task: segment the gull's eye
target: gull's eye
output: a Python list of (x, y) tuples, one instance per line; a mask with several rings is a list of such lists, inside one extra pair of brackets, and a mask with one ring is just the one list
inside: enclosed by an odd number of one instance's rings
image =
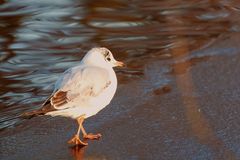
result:
[(110, 59), (108, 56), (107, 61), (111, 61), (111, 57)]

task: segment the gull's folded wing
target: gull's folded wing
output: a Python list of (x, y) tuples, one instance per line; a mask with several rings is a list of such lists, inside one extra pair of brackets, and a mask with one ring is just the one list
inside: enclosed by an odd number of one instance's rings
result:
[(96, 67), (88, 67), (82, 68), (78, 67), (74, 67), (64, 73), (62, 77), (58, 80), (55, 86), (55, 91), (52, 95), (43, 105), (42, 109), (43, 111), (45, 107), (45, 111), (50, 110), (48, 111), (59, 110), (69, 108), (67, 104), (76, 99), (79, 101), (83, 100), (87, 100), (92, 97), (97, 96), (106, 88), (110, 85), (110, 81), (108, 71), (102, 68)]

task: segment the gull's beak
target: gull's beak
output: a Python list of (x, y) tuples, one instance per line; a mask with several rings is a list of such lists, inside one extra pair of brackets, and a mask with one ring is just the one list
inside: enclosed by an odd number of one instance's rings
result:
[(116, 61), (115, 64), (115, 66), (121, 67), (125, 67), (126, 66), (123, 62), (119, 61)]

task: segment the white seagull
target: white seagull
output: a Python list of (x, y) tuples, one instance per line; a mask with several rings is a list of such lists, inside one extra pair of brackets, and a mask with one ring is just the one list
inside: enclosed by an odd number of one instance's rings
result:
[(96, 114), (110, 103), (116, 91), (117, 87), (117, 79), (113, 67), (120, 66), (124, 66), (124, 62), (116, 61), (109, 49), (102, 47), (100, 48), (93, 48), (85, 55), (80, 64), (65, 71), (61, 77), (56, 81), (55, 88), (52, 94), (45, 102), (40, 109), (33, 111), (25, 113), (21, 116), (30, 118), (39, 115), (43, 115), (60, 116), (69, 117), (77, 120), (79, 127), (76, 134), (73, 138), (68, 141), (69, 144), (80, 145), (88, 145), (88, 143), (82, 141), (79, 137), (81, 130), (84, 139), (99, 139), (101, 136), (101, 134), (87, 134), (83, 126), (83, 123), (85, 119), (92, 116)]

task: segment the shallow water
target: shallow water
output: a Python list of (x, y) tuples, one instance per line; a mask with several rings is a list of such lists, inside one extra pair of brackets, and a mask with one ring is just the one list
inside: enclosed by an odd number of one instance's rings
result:
[[(147, 75), (154, 75), (154, 71), (146, 69), (146, 64), (150, 62), (160, 61), (162, 69), (158, 82), (154, 81), (156, 88), (153, 88), (155, 94), (160, 96), (166, 92), (171, 92), (171, 88), (159, 89), (159, 86), (168, 86), (171, 79), (168, 75), (180, 75), (186, 73), (193, 65), (197, 65), (207, 61), (209, 58), (220, 55), (227, 56), (238, 53), (239, 49), (235, 47), (234, 41), (226, 45), (225, 40), (238, 33), (240, 29), (240, 10), (238, 1), (214, 1), (207, 0), (197, 1), (193, 0), (186, 2), (175, 0), (168, 1), (116, 0), (109, 1), (105, 0), (96, 1), (59, 0), (40, 0), (36, 1), (30, 0), (14, 0), (6, 1), (2, 0), (0, 7), (0, 123), (0, 129), (11, 127), (18, 123), (23, 123), (19, 118), (13, 118), (26, 111), (36, 109), (47, 97), (52, 91), (54, 83), (61, 73), (68, 68), (77, 64), (81, 59), (86, 51), (95, 46), (105, 46), (111, 50), (118, 60), (125, 61), (128, 67), (123, 69), (117, 69), (120, 86), (124, 84), (128, 84), (142, 78)], [(180, 90), (185, 90), (185, 79), (178, 78), (176, 81)], [(195, 103), (193, 99), (184, 99), (183, 97), (182, 102), (189, 101)], [(218, 41), (220, 45), (210, 47)], [(193, 88), (195, 84), (190, 84), (189, 88)], [(191, 112), (187, 117), (191, 120)], [(136, 106), (142, 102), (136, 102)]]

